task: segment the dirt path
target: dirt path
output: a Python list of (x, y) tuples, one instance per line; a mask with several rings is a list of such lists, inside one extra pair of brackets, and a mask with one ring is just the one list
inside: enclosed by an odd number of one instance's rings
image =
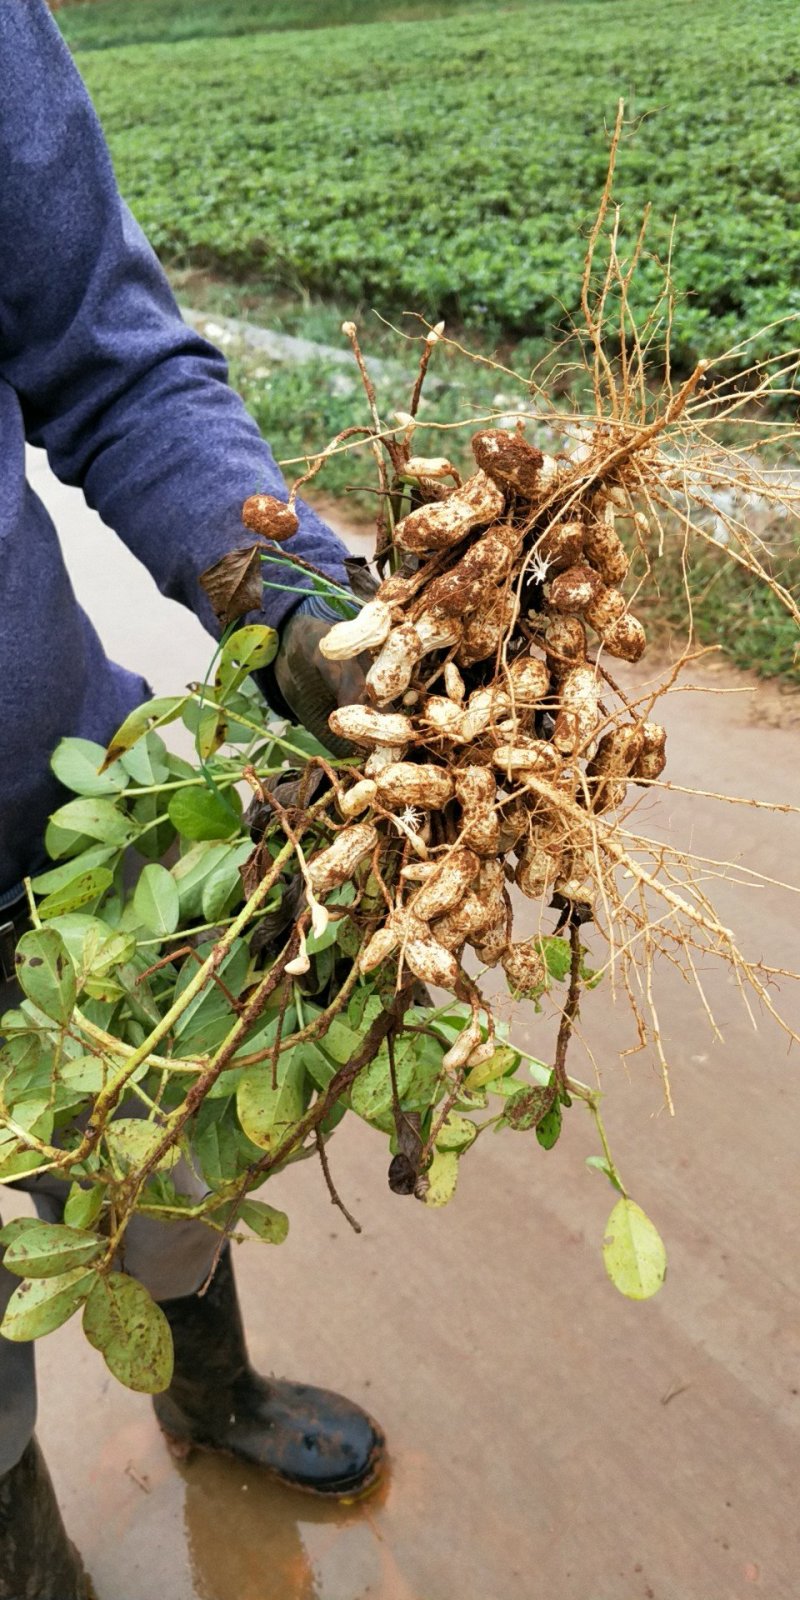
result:
[[(800, 1266), (797, 1237), (799, 1062), (768, 1017), (752, 1027), (724, 973), (702, 973), (725, 1043), (713, 1042), (697, 995), (668, 967), (660, 975), (659, 999), (678, 1115), (665, 1116), (655, 1063), (642, 1056), (619, 1060), (632, 1035), (624, 1014), (600, 989), (585, 1001), (582, 1023), (605, 1075), (611, 1142), (629, 1188), (656, 1220), (669, 1246), (670, 1272), (663, 1292), (644, 1307), (621, 1301), (605, 1279), (598, 1251), (613, 1195), (583, 1161), (594, 1149), (590, 1119), (575, 1106), (557, 1149), (546, 1155), (530, 1137), (486, 1139), (468, 1161), (455, 1203), (439, 1214), (388, 1194), (383, 1145), (364, 1128), (339, 1134), (331, 1151), (338, 1183), (366, 1229), (359, 1239), (343, 1227), (311, 1162), (274, 1181), (270, 1195), (292, 1213), (292, 1235), (283, 1250), (242, 1249), (238, 1259), (254, 1355), (263, 1367), (339, 1386), (372, 1407), (390, 1434), (394, 1469), (382, 1497), (363, 1508), (319, 1508), (227, 1463), (198, 1459), (181, 1472), (168, 1460), (145, 1400), (122, 1391), (71, 1326), (45, 1340), (40, 1356), (42, 1434), (69, 1523), (106, 1600), (433, 1600), (796, 1600), (800, 1589), (795, 1473), (800, 1425)], [(676, 694), (669, 703), (670, 776), (677, 783), (800, 804), (796, 703), (727, 673), (707, 671), (694, 680), (717, 692)], [(641, 831), (691, 838), (696, 851), (781, 879), (795, 871), (800, 852), (799, 818), (671, 795), (645, 800)], [(799, 899), (780, 889), (726, 885), (715, 897), (749, 951), (788, 966), (800, 964)], [(103, 596), (107, 633), (130, 659), (140, 580), (109, 554), (98, 582), (102, 534), (72, 509), (66, 539), (83, 594)], [(148, 633), (140, 661), (160, 688), (191, 675), (206, 641), (165, 602), (142, 602)], [(785, 984), (781, 998), (800, 1032), (800, 1007)], [(535, 1018), (530, 1044), (546, 1049)], [(66, 492), (51, 489), (63, 513)]]

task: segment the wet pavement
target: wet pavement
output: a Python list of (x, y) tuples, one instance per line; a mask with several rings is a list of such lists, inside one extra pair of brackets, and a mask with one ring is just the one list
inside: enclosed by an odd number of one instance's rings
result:
[[(270, 1198), (292, 1215), (290, 1239), (281, 1249), (245, 1245), (236, 1256), (253, 1357), (262, 1369), (338, 1387), (373, 1410), (387, 1430), (393, 1457), (390, 1478), (378, 1496), (360, 1507), (322, 1507), (230, 1462), (199, 1456), (180, 1468), (168, 1457), (146, 1399), (121, 1390), (72, 1324), (40, 1343), (40, 1433), (68, 1521), (103, 1600), (475, 1600), (795, 1600), (800, 1593), (800, 1555), (795, 1482), (800, 1424), (800, 1265), (797, 1242), (799, 1058), (765, 1016), (755, 1031), (727, 974), (706, 964), (701, 976), (725, 1040), (714, 1042), (698, 996), (670, 966), (660, 973), (659, 1006), (678, 1115), (665, 1115), (656, 1063), (641, 1055), (619, 1060), (632, 1041), (630, 1020), (602, 989), (586, 997), (581, 1020), (608, 1089), (607, 1127), (627, 1188), (654, 1218), (668, 1244), (669, 1274), (660, 1296), (644, 1306), (623, 1301), (605, 1278), (599, 1251), (613, 1193), (584, 1163), (595, 1150), (591, 1120), (577, 1104), (567, 1115), (561, 1142), (547, 1155), (530, 1135), (486, 1136), (469, 1156), (452, 1206), (433, 1212), (387, 1191), (384, 1140), (361, 1126), (338, 1131), (330, 1151), (337, 1184), (365, 1228), (359, 1239), (332, 1208), (317, 1165), (307, 1162), (269, 1183)], [(674, 695), (669, 704), (670, 775), (675, 782), (800, 804), (799, 735), (793, 701), (761, 692)], [(208, 641), (193, 621), (163, 600), (72, 494), (47, 481), (79, 588), (118, 658), (141, 667), (162, 692), (205, 669)], [(671, 795), (643, 802), (641, 831), (691, 839), (696, 851), (780, 878), (794, 874), (800, 854), (799, 818)], [(725, 885), (714, 897), (749, 951), (781, 965), (800, 966), (800, 901), (782, 889)], [(529, 1045), (546, 1055), (548, 1026), (533, 1017)], [(746, 679), (705, 671), (707, 686), (737, 690)], [(800, 1007), (785, 982), (781, 1000), (798, 1028)], [(592, 1066), (577, 1052), (572, 1069), (588, 1079)]]

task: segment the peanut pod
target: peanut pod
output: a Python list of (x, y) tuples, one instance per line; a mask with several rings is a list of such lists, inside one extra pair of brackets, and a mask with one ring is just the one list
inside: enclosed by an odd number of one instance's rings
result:
[(297, 532), (299, 527), (299, 519), (293, 508), (285, 502), (266, 494), (256, 494), (248, 498), (244, 503), (242, 510), (242, 521), (250, 529), (266, 539), (280, 542), (289, 538)]
[(599, 688), (594, 668), (588, 665), (577, 665), (566, 673), (560, 685), (560, 707), (553, 734), (553, 743), (562, 754), (572, 755), (579, 751), (586, 753), (597, 726), (599, 711)]
[(408, 907), (412, 914), (429, 923), (451, 910), (461, 901), (477, 876), (480, 866), (479, 857), (470, 849), (463, 847), (452, 850), (413, 896)]
[(495, 807), (497, 790), (495, 778), (489, 769), (471, 765), (455, 773), (455, 792), (461, 807), (462, 818), (461, 837), (464, 843), (480, 855), (497, 855), (500, 842), (500, 821)]
[(395, 543), (401, 547), (417, 554), (446, 549), (459, 542), (476, 526), (496, 520), (502, 513), (504, 506), (503, 494), (486, 474), (480, 470), (456, 491), (440, 502), (418, 508), (401, 520), (395, 529)]
[(399, 762), (386, 766), (377, 776), (376, 780), (378, 799), (386, 806), (407, 806), (438, 810), (444, 807), (455, 794), (454, 780), (446, 768), (427, 763)]
[(598, 515), (587, 523), (584, 547), (586, 557), (607, 584), (616, 586), (623, 581), (627, 574), (629, 566), (629, 557), (615, 529), (615, 507), (613, 501), (607, 498), (600, 506)]
[(379, 839), (377, 829), (371, 823), (361, 823), (345, 829), (337, 836), (333, 843), (308, 863), (309, 878), (315, 893), (323, 894), (349, 880), (360, 862), (372, 853)]
[(344, 660), (353, 658), (365, 650), (379, 648), (390, 634), (393, 617), (392, 608), (384, 602), (376, 599), (365, 604), (356, 617), (336, 623), (319, 642), (320, 653), (328, 660)]
[(660, 777), (666, 765), (666, 745), (667, 735), (665, 727), (646, 720), (642, 725), (643, 742), (641, 751), (633, 767), (632, 776), (637, 781), (653, 781)]
[(531, 445), (518, 433), (510, 433), (496, 428), (479, 431), (472, 439), (472, 448), (478, 465), (504, 488), (531, 500), (538, 498), (540, 476), (544, 458), (541, 450)]
[(591, 566), (585, 565), (576, 565), (557, 575), (549, 586), (548, 596), (549, 604), (555, 611), (571, 615), (585, 612), (603, 587), (602, 580), (597, 572)]
[(414, 730), (412, 720), (403, 713), (385, 713), (368, 706), (352, 705), (334, 709), (329, 715), (329, 726), (334, 733), (354, 744), (379, 746), (384, 745), (403, 746), (412, 741)]

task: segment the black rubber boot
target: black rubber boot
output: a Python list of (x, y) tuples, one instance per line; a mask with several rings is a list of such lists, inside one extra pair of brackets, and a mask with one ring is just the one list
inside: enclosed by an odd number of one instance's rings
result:
[(348, 1498), (366, 1493), (377, 1483), (384, 1460), (384, 1437), (375, 1422), (358, 1406), (331, 1392), (313, 1387), (259, 1377), (249, 1365), (230, 1252), (226, 1249), (207, 1293), (160, 1303), (172, 1330), (175, 1353), (174, 1377), (168, 1390), (153, 1398), (156, 1414), (174, 1455), (185, 1457), (195, 1448), (225, 1452), (245, 1462), (264, 1467), (289, 1486), (319, 1495)]
[(0, 1479), (0, 1600), (92, 1600), (93, 1593), (76, 1550), (67, 1538), (48, 1471), (36, 1440), (32, 1439), (17, 1464)]

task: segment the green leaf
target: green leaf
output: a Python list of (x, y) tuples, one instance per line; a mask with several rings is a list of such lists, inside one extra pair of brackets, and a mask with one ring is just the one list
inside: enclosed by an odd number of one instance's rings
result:
[(22, 1342), (46, 1335), (67, 1321), (86, 1299), (97, 1279), (95, 1270), (79, 1267), (55, 1277), (23, 1280), (10, 1298), (0, 1329), (5, 1337), (15, 1342)]
[(199, 918), (201, 914), (203, 888), (209, 876), (225, 858), (232, 847), (207, 841), (202, 841), (194, 844), (170, 869), (178, 888), (181, 920), (185, 922)]
[(63, 785), (78, 795), (88, 797), (107, 796), (117, 793), (125, 788), (128, 780), (127, 774), (117, 762), (100, 772), (105, 759), (105, 748), (95, 742), (79, 738), (64, 738), (56, 747), (51, 759), (52, 770)]
[(569, 975), (571, 966), (571, 949), (569, 940), (554, 936), (542, 936), (537, 942), (542, 956), (545, 962), (549, 977), (556, 981), (565, 981)]
[(252, 853), (252, 843), (248, 840), (227, 850), (223, 858), (204, 881), (202, 892), (202, 913), (205, 920), (211, 922), (228, 914), (236, 900), (243, 899), (243, 894), (240, 868)]
[(153, 1394), (162, 1392), (169, 1386), (173, 1371), (173, 1349), (171, 1332), (166, 1316), (141, 1283), (125, 1274), (116, 1272), (97, 1280), (86, 1302), (83, 1318), (83, 1330), (89, 1342), (101, 1352), (111, 1373), (127, 1387), (135, 1391)]
[(606, 1225), (603, 1253), (606, 1270), (614, 1286), (626, 1297), (638, 1300), (650, 1298), (658, 1292), (664, 1280), (666, 1272), (666, 1250), (657, 1229), (640, 1207), (626, 1196), (615, 1204)]
[(63, 939), (54, 928), (46, 928), (25, 933), (16, 948), (16, 974), (23, 991), (46, 1015), (61, 1023), (68, 1019), (74, 1007), (77, 993), (76, 973)]
[(102, 1185), (96, 1184), (84, 1189), (78, 1182), (72, 1182), (64, 1209), (64, 1220), (71, 1228), (86, 1229), (91, 1228), (102, 1212), (104, 1200), (104, 1191)]
[(138, 740), (121, 758), (120, 765), (137, 786), (147, 787), (164, 783), (170, 777), (170, 770), (167, 764), (167, 750), (164, 742), (157, 733), (150, 731)]
[(562, 1125), (562, 1111), (560, 1102), (556, 1100), (550, 1109), (541, 1118), (536, 1127), (536, 1137), (540, 1145), (546, 1150), (552, 1149), (560, 1136)]
[(271, 1064), (267, 1062), (246, 1071), (239, 1083), (237, 1094), (237, 1111), (242, 1128), (249, 1139), (263, 1150), (274, 1150), (279, 1146), (301, 1118), (305, 1109), (304, 1083), (305, 1077), (301, 1048), (284, 1052), (279, 1058), (277, 1087), (273, 1089), (271, 1079)]
[(32, 879), (32, 887), (35, 894), (44, 896), (67, 886), (90, 869), (115, 861), (120, 853), (112, 846), (94, 845), (82, 852), (79, 859), (72, 859)]
[(189, 696), (155, 698), (134, 709), (125, 720), (110, 742), (105, 753), (104, 768), (111, 766), (115, 760), (128, 751), (151, 727), (156, 728), (167, 724), (179, 718)]
[(113, 846), (123, 846), (130, 842), (134, 830), (130, 820), (111, 799), (101, 797), (95, 798), (80, 797), (59, 808), (52, 814), (51, 822), (57, 828)]
[(78, 1267), (84, 1267), (102, 1253), (105, 1243), (94, 1234), (63, 1225), (40, 1222), (8, 1245), (4, 1258), (4, 1265), (18, 1276), (38, 1279), (59, 1276)]
[(108, 867), (100, 866), (76, 875), (63, 888), (57, 889), (40, 902), (37, 909), (41, 919), (45, 920), (74, 911), (102, 897), (111, 886), (113, 879), (113, 872)]
[(134, 912), (144, 926), (153, 933), (161, 937), (175, 932), (179, 924), (180, 910), (179, 893), (174, 879), (165, 867), (157, 863), (152, 863), (144, 867), (137, 882), (133, 898)]
[(444, 1206), (451, 1200), (455, 1192), (458, 1178), (458, 1154), (453, 1150), (437, 1150), (434, 1153), (433, 1159), (427, 1172), (428, 1186), (425, 1196), (425, 1204), (435, 1207)]
[(62, 1082), (66, 1087), (80, 1095), (93, 1095), (99, 1093), (104, 1088), (107, 1075), (112, 1068), (107, 1061), (93, 1055), (71, 1059), (62, 1063), (59, 1075)]
[(276, 630), (263, 625), (247, 625), (233, 633), (222, 648), (216, 676), (216, 684), (226, 701), (249, 674), (271, 663), (276, 656), (279, 642)]
[(616, 1174), (605, 1156), (592, 1155), (586, 1158), (586, 1165), (592, 1169), (597, 1170), (603, 1173), (611, 1184), (619, 1193), (623, 1193), (622, 1189)]
[[(114, 1166), (123, 1174), (140, 1169), (151, 1157), (164, 1134), (164, 1128), (143, 1119), (126, 1117), (114, 1119), (106, 1128), (104, 1137)], [(162, 1156), (155, 1170), (170, 1170), (181, 1157), (178, 1147), (173, 1147)]]
[(273, 1244), (280, 1244), (286, 1239), (289, 1229), (289, 1218), (285, 1213), (261, 1201), (255, 1200), (247, 1200), (241, 1205), (239, 1219), (252, 1229), (261, 1240)]
[(241, 802), (235, 789), (229, 788), (224, 799), (207, 788), (179, 790), (170, 800), (168, 811), (170, 820), (178, 832), (185, 837), (196, 841), (227, 839), (238, 829), (241, 815)]

